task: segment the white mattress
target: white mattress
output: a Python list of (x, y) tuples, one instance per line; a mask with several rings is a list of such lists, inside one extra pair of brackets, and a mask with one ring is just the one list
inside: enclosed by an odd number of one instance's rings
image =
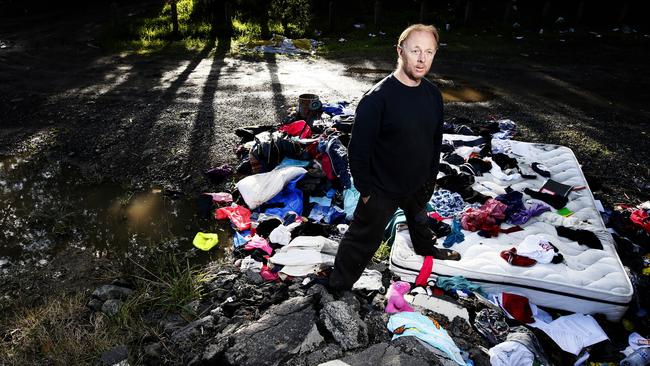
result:
[[(633, 288), (616, 252), (613, 239), (607, 230), (596, 208), (592, 192), (588, 188), (581, 191), (571, 192), (567, 207), (576, 213), (568, 218), (558, 215), (554, 209), (521, 225), (525, 230), (509, 234), (502, 233), (493, 238), (484, 238), (473, 232), (463, 230), (466, 239), (450, 248), (461, 253), (461, 261), (434, 261), (432, 278), (439, 276), (462, 276), (479, 285), (488, 293), (509, 292), (523, 295), (535, 304), (568, 311), (589, 314), (602, 313), (610, 320), (617, 321), (623, 316), (633, 295)], [(564, 146), (507, 141), (508, 155), (515, 157), (521, 163), (541, 162), (551, 171), (551, 178), (559, 182), (576, 186), (588, 184), (572, 151)], [(500, 257), (500, 251), (514, 247), (530, 234), (540, 234), (555, 245), (564, 256), (564, 262), (557, 264), (544, 264), (538, 263), (531, 267), (519, 267), (511, 265)], [(421, 267), (424, 258), (413, 253), (408, 230), (397, 233), (390, 255), (390, 269), (404, 280), (413, 282)], [(539, 176), (535, 179), (520, 179), (508, 182), (501, 181), (488, 173), (481, 177), (476, 177), (475, 190), (492, 197), (505, 192), (501, 190), (510, 184), (513, 189), (523, 192), (524, 188), (539, 189), (547, 179)], [(593, 249), (557, 235), (554, 226), (560, 225), (593, 231), (603, 243), (603, 250)], [(474, 138), (470, 136), (444, 135), (454, 140)], [(438, 238), (439, 247), (445, 238)], [(531, 198), (524, 193), (524, 200)]]

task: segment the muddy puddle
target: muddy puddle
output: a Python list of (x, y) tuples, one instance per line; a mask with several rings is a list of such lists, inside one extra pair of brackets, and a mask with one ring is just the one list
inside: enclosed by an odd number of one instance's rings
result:
[[(95, 183), (86, 181), (77, 167), (64, 162), (47, 162), (18, 157), (0, 157), (0, 269), (12, 262), (29, 260), (36, 261), (47, 260), (67, 247), (74, 247), (92, 252), (97, 257), (134, 254), (141, 250), (159, 246), (161, 250), (190, 251), (193, 247), (192, 240), (197, 231), (206, 230), (219, 233), (221, 246), (230, 242), (227, 231), (212, 219), (199, 217), (196, 206), (196, 197), (156, 187), (130, 190), (113, 183)], [(206, 256), (217, 257), (224, 251), (220, 248), (213, 248)]]

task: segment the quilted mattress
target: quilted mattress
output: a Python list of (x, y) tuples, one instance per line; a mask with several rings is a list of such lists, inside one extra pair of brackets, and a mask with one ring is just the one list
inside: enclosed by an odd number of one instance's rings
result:
[[(451, 247), (462, 255), (461, 261), (434, 261), (431, 279), (441, 276), (463, 276), (469, 280), (480, 285), (485, 291), (493, 293), (504, 292), (516, 293), (524, 296), (537, 305), (579, 313), (592, 314), (601, 313), (614, 322), (620, 320), (632, 299), (633, 287), (616, 252), (613, 238), (607, 230), (595, 205), (594, 199), (574, 154), (569, 148), (556, 145), (528, 143), (508, 140), (493, 140), (493, 146), (499, 146), (522, 166), (535, 162), (543, 163), (551, 173), (552, 180), (572, 186), (587, 186), (584, 190), (570, 192), (567, 207), (575, 213), (569, 217), (560, 216), (554, 208), (520, 226), (525, 230), (508, 234), (500, 233), (497, 237), (485, 238), (473, 232), (463, 230), (466, 240)], [(500, 252), (518, 245), (527, 235), (539, 234), (556, 246), (565, 258), (560, 264), (546, 264), (538, 263), (530, 267), (513, 266), (500, 257)], [(423, 257), (415, 254), (412, 248), (408, 229), (397, 232), (391, 251), (389, 268), (404, 280), (413, 282), (423, 264)], [(494, 197), (505, 192), (504, 188), (509, 185), (514, 189), (523, 192), (525, 187), (538, 191), (547, 179), (538, 175), (534, 180), (521, 178), (509, 181), (503, 181), (489, 173), (477, 177), (472, 188), (487, 196)], [(554, 226), (560, 226), (589, 230), (595, 233), (603, 245), (603, 250), (594, 249), (557, 235)], [(445, 139), (458, 140), (476, 139), (471, 136), (445, 135)], [(468, 154), (474, 148), (460, 147), (455, 150), (460, 154)], [(441, 246), (445, 238), (439, 238), (437, 246)], [(524, 200), (532, 199), (524, 193)]]

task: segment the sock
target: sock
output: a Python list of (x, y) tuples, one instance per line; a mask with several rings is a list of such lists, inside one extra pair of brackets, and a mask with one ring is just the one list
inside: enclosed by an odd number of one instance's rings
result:
[(601, 242), (596, 235), (592, 232), (587, 230), (577, 229), (572, 229), (561, 226), (556, 227), (557, 234), (561, 236), (577, 242), (590, 248), (595, 249), (604, 250)]
[(524, 192), (533, 198), (541, 200), (555, 208), (558, 209), (565, 207), (568, 202), (568, 198), (549, 194), (532, 190), (528, 188), (524, 188)]
[(532, 163), (531, 167), (535, 172), (544, 177), (549, 178), (551, 177), (551, 173), (548, 170), (544, 165), (540, 163), (535, 162), (533, 163)]

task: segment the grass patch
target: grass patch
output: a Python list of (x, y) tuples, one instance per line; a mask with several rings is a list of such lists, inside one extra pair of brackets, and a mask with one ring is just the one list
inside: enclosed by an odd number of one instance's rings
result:
[[(43, 305), (35, 306), (27, 304), (10, 315), (4, 313), (0, 325), (0, 365), (17, 365), (48, 364), (61, 365), (95, 364), (101, 353), (123, 343), (135, 350), (144, 339), (163, 339), (157, 320), (169, 314), (179, 314), (189, 321), (198, 317), (193, 309), (188, 306), (192, 301), (201, 299), (203, 295), (203, 284), (208, 278), (206, 274), (191, 266), (187, 261), (181, 262), (173, 254), (166, 254), (155, 259), (145, 266), (132, 261), (131, 275), (134, 285), (134, 293), (125, 301), (116, 315), (111, 318), (100, 312), (95, 312), (86, 307), (90, 298), (87, 294), (77, 293), (72, 296), (59, 294), (47, 299)], [(136, 359), (142, 355), (133, 354)]]
[(71, 296), (56, 297), (40, 307), (23, 310), (16, 314), (11, 323), (4, 326), (3, 338), (0, 344), (0, 355), (4, 356), (3, 363), (14, 365), (41, 364), (45, 362), (57, 365), (74, 364), (88, 364), (97, 358), (100, 352), (116, 345), (123, 339), (111, 329), (109, 318), (99, 312), (94, 314), (85, 307), (86, 296), (79, 294)]
[(174, 37), (172, 32), (171, 11), (171, 5), (165, 2), (162, 8), (148, 9), (142, 16), (132, 18), (107, 26), (104, 30), (101, 37), (101, 43), (104, 48), (113, 52), (125, 51), (140, 54), (149, 54), (164, 51), (171, 53), (185, 51), (198, 52), (208, 45), (212, 36), (212, 24), (203, 14), (201, 10), (194, 7), (199, 6), (192, 0), (179, 0), (177, 6), (178, 11), (179, 31), (178, 37)]

